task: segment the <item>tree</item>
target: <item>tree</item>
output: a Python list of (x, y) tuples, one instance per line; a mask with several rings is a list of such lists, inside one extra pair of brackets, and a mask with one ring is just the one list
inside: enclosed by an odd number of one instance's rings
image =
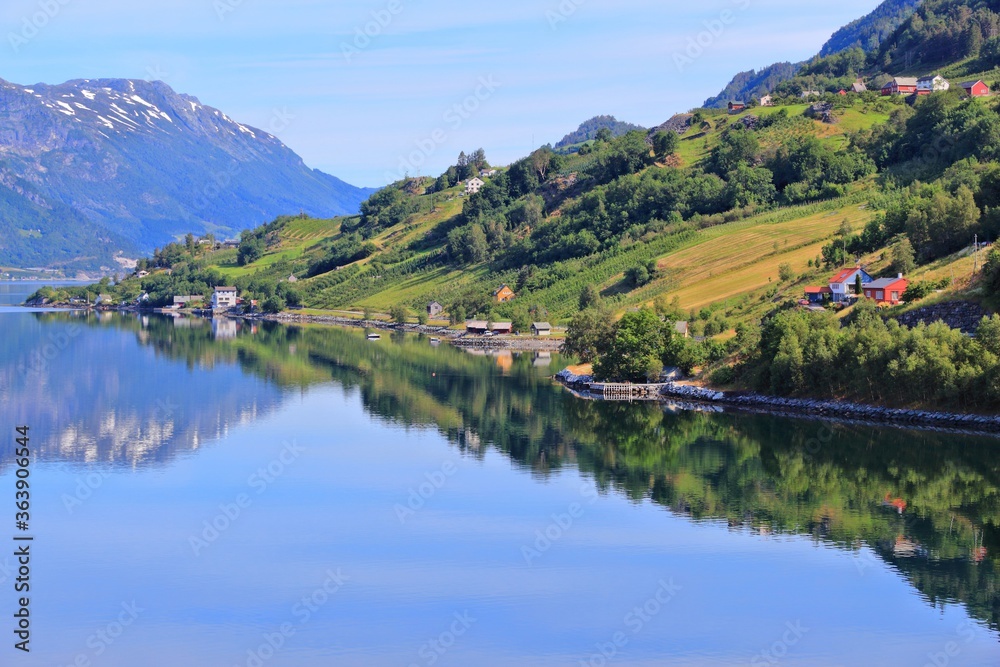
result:
[(417, 315), (418, 324), (422, 326), (426, 326), (428, 324), (429, 318), (428, 314), (427, 314), (426, 310), (420, 310)]
[(647, 284), (650, 280), (650, 275), (647, 266), (637, 266), (628, 269), (625, 274), (626, 280), (634, 287), (639, 287)]
[(592, 307), (578, 313), (571, 319), (567, 331), (567, 335), (562, 347), (562, 352), (576, 357), (585, 363), (593, 362), (602, 351), (606, 349), (613, 334), (614, 325), (610, 313), (602, 308)]
[(363, 321), (368, 322), (373, 319), (373, 313), (370, 307), (365, 306), (363, 310)]
[(787, 282), (792, 280), (795, 276), (794, 270), (790, 264), (786, 263), (782, 263), (779, 267), (779, 279), (783, 282)]
[(405, 325), (407, 322), (410, 315), (409, 309), (405, 306), (401, 304), (392, 306), (390, 310), (390, 317), (397, 325)]
[(581, 291), (578, 303), (579, 310), (585, 310), (589, 308), (598, 306), (601, 301), (601, 296), (599, 291), (596, 286), (588, 283)]
[(675, 132), (669, 131), (660, 131), (654, 136), (653, 141), (654, 151), (658, 157), (662, 159), (671, 155), (676, 151), (679, 141), (678, 136)]
[(903, 238), (893, 245), (892, 250), (892, 268), (894, 272), (905, 274), (912, 272), (916, 266), (915, 261), (915, 252), (912, 244), (907, 238)]
[(268, 313), (278, 313), (284, 310), (286, 306), (285, 300), (277, 294), (266, 297), (263, 301), (261, 305), (263, 312)]
[(860, 296), (863, 292), (863, 280), (860, 272), (856, 274), (855, 280), (854, 291), (855, 295)]
[(466, 310), (464, 306), (460, 304), (454, 304), (449, 309), (450, 321), (452, 325), (461, 324), (466, 320)]
[(614, 137), (613, 133), (611, 129), (606, 127), (603, 127), (598, 130), (595, 137), (595, 141), (599, 143), (606, 143), (611, 141)]
[(665, 351), (669, 331), (663, 321), (650, 309), (645, 308), (639, 311), (626, 313), (615, 325), (610, 343), (594, 364), (595, 375), (598, 379), (639, 382), (655, 379), (663, 369), (662, 359)]

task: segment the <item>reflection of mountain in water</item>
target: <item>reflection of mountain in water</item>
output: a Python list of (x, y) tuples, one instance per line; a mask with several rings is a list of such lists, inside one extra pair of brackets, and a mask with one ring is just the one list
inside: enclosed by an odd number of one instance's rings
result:
[[(43, 459), (136, 466), (168, 460), (179, 451), (194, 450), (207, 441), (223, 436), (230, 427), (251, 421), (277, 407), (281, 391), (262, 380), (246, 376), (237, 362), (237, 352), (219, 349), (212, 345), (212, 330), (197, 320), (193, 329), (176, 328), (172, 321), (153, 317), (141, 321), (110, 313), (95, 315), (57, 313), (2, 316), (4, 344), (0, 350), (0, 424), (32, 424), (33, 442)], [(184, 338), (188, 347), (213, 348), (203, 359), (188, 357), (180, 364), (178, 356), (162, 354), (163, 346)], [(11, 443), (0, 444), (0, 461), (10, 461)], [(122, 328), (134, 330), (136, 335), (123, 335)], [(177, 322), (183, 328), (193, 321)]]
[[(906, 577), (930, 603), (963, 602), (973, 615), (1000, 628), (1000, 582), (997, 575), (1000, 550), (1000, 441), (984, 438), (819, 423), (756, 415), (673, 412), (656, 405), (582, 401), (555, 387), (546, 376), (561, 369), (558, 355), (469, 355), (446, 344), (435, 348), (425, 338), (397, 336), (372, 344), (361, 331), (238, 323), (235, 330), (206, 322), (112, 316), (105, 322), (86, 319), (87, 330), (24, 397), (12, 391), (17, 360), (0, 351), (0, 391), (15, 397), (21, 412), (11, 411), (6, 400), (0, 416), (30, 421), (60, 425), (49, 445), (61, 457), (75, 460), (158, 461), (225, 431), (226, 426), (275, 408), (282, 388), (305, 387), (334, 380), (346, 388), (359, 390), (366, 410), (389, 422), (437, 428), (469, 456), (483, 456), (490, 445), (539, 478), (567, 466), (592, 477), (602, 491), (615, 490), (638, 502), (647, 499), (691, 520), (724, 520), (735, 530), (801, 534), (859, 554), (859, 571), (865, 567), (863, 545)], [(73, 320), (62, 314), (48, 317), (49, 327), (25, 317), (15, 349), (68, 329)], [(177, 406), (168, 420), (158, 413), (167, 397)], [(76, 385), (59, 384), (60, 377), (80, 378)]]

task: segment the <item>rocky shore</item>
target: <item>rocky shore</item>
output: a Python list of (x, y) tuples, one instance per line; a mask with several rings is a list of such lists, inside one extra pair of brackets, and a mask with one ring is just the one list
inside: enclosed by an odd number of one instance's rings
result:
[[(951, 413), (934, 411), (897, 409), (847, 402), (773, 397), (750, 392), (720, 392), (715, 390), (670, 382), (659, 386), (659, 400), (673, 402), (677, 399), (685, 401), (748, 411), (779, 414), (831, 421), (885, 425), (969, 433), (1000, 433), (1000, 416)], [(594, 397), (602, 397), (601, 385), (588, 376), (574, 376), (566, 370), (555, 376), (556, 380), (577, 392)]]

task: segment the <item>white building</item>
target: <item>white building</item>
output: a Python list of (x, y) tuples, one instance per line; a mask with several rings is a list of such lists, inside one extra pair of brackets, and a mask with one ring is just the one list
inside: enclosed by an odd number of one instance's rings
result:
[(234, 287), (216, 287), (212, 296), (212, 300), (211, 304), (213, 310), (228, 309), (237, 306), (237, 289)]
[(773, 106), (773, 99), (771, 95), (767, 94), (760, 98), (760, 106), (764, 107), (768, 107)]
[(466, 182), (466, 187), (465, 192), (470, 195), (473, 194), (478, 193), (485, 184), (485, 182), (478, 178), (473, 178)]
[(917, 78), (917, 90), (918, 94), (929, 94), (933, 92), (946, 91), (950, 89), (950, 83), (940, 75), (931, 75)]

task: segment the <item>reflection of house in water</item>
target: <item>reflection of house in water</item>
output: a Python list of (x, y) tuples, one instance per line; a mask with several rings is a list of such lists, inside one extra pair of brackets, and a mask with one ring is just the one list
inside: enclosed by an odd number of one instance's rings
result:
[(899, 514), (903, 514), (903, 513), (907, 507), (906, 501), (900, 498), (891, 499), (891, 494), (886, 494), (886, 495), (881, 504), (886, 507), (892, 507), (896, 509)]
[(237, 324), (236, 320), (225, 318), (212, 318), (212, 325), (213, 339), (231, 339), (236, 337), (237, 333)]
[(173, 318), (173, 324), (174, 328), (185, 329), (191, 329), (203, 327), (206, 320), (198, 318), (186, 317), (179, 317)]
[(513, 365), (513, 355), (511, 351), (507, 350), (497, 350), (492, 353), (496, 358), (497, 366), (505, 373), (509, 372)]
[(911, 558), (927, 554), (925, 548), (918, 543), (911, 540), (903, 536), (896, 537), (896, 540), (893, 549), (893, 554), (899, 558)]
[(551, 365), (552, 361), (552, 356), (551, 352), (543, 351), (537, 351), (535, 355), (533, 362), (534, 367), (546, 367)]

